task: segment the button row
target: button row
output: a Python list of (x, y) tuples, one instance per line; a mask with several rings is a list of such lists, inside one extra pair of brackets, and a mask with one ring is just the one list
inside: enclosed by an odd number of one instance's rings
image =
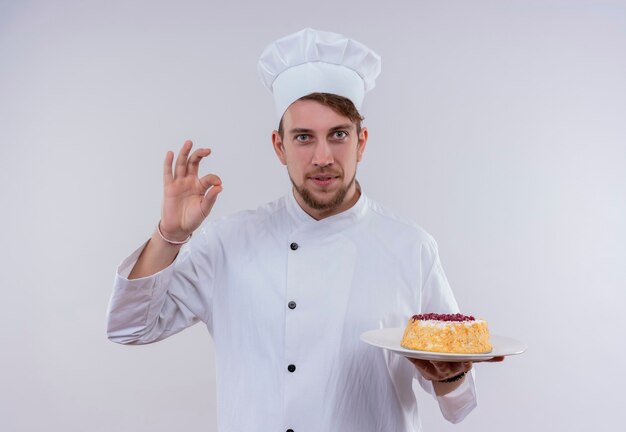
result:
[[(291, 373), (295, 372), (296, 368), (296, 366), (292, 364), (289, 364), (287, 370)], [(298, 249), (299, 245), (297, 243), (293, 242), (290, 245), (290, 249), (294, 251)], [(292, 310), (296, 308), (296, 302), (292, 301), (291, 300), (288, 304), (289, 309), (293, 309)], [(287, 429), (286, 432), (294, 432), (294, 430), (292, 429)]]
[[(288, 307), (293, 310), (294, 309), (296, 308), (296, 304), (293, 300), (288, 303)], [(298, 244), (294, 242), (290, 244), (291, 251), (292, 250), (297, 250), (299, 246), (298, 245)]]

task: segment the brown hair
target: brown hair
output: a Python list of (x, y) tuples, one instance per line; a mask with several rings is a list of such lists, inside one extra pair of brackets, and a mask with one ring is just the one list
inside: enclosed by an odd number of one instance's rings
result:
[[(357, 135), (360, 133), (361, 127), (361, 122), (365, 119), (360, 114), (351, 100), (339, 95), (328, 93), (319, 93), (315, 92), (304, 96), (296, 100), (310, 100), (315, 101), (330, 108), (337, 113), (350, 119), (350, 121), (356, 125)], [(283, 140), (283, 118), (281, 117), (278, 130), (279, 135)]]

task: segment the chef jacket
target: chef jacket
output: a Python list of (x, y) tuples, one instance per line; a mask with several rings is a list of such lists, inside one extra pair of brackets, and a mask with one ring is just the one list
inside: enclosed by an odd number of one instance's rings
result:
[(127, 278), (144, 246), (137, 249), (118, 268), (107, 316), (107, 329), (110, 340), (124, 344), (144, 344), (162, 340), (198, 322), (204, 322), (213, 338), (216, 358), (217, 418), (219, 431), (303, 432), (342, 431), (421, 431), (415, 393), (420, 385), (435, 397), (445, 418), (454, 423), (462, 420), (477, 404), (472, 373), (467, 375), (463, 384), (447, 396), (436, 397), (432, 386), (405, 357), (362, 343), (359, 335), (371, 329), (405, 326), (413, 314), (422, 312), (455, 313), (459, 310), (441, 266), (435, 240), (420, 227), (398, 219), (362, 193), (353, 208), (318, 221), (307, 215), (291, 193), (260, 208), (202, 224), (171, 265), (152, 276), (131, 280)]

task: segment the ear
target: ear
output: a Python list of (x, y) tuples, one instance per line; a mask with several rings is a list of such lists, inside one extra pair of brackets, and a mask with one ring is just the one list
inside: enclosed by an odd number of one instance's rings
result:
[(357, 161), (360, 162), (363, 156), (363, 153), (365, 149), (367, 143), (368, 135), (368, 131), (366, 127), (362, 127), (358, 138), (357, 151)]
[(275, 152), (278, 158), (283, 165), (287, 165), (285, 152), (283, 144), (279, 134), (278, 135), (278, 131), (274, 130), (272, 133), (272, 144)]

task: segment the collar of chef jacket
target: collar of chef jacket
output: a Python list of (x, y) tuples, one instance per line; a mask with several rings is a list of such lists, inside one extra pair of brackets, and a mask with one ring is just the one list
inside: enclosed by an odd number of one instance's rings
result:
[(361, 192), (360, 196), (356, 203), (348, 209), (342, 212), (320, 220), (317, 220), (304, 211), (296, 200), (293, 191), (287, 195), (287, 209), (290, 216), (296, 221), (296, 225), (301, 229), (307, 231), (315, 231), (319, 230), (328, 231), (340, 231), (351, 226), (365, 215), (367, 210), (367, 197)]

